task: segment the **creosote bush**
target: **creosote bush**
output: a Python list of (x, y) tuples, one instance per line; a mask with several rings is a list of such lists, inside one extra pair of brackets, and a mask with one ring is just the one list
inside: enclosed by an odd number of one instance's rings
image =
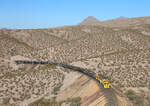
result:
[(142, 106), (144, 101), (142, 98), (143, 97), (138, 96), (133, 90), (127, 90), (125, 93), (130, 100), (137, 106)]

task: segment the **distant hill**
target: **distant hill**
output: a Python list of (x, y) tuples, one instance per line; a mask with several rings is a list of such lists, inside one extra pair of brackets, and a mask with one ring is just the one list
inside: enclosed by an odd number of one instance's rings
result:
[(95, 23), (106, 27), (126, 27), (139, 25), (146, 24), (150, 24), (150, 16), (144, 16), (146, 17), (142, 17), (130, 18), (121, 17), (114, 19), (110, 20), (102, 21), (98, 23)]
[(121, 19), (127, 19), (127, 17), (121, 16), (115, 19), (123, 20)]
[(117, 18), (112, 19), (110, 20), (100, 21), (92, 16), (90, 16), (88, 17), (81, 22), (80, 25), (100, 25), (106, 27), (129, 27), (133, 26), (146, 24), (150, 24), (150, 16), (141, 17), (129, 18), (121, 16)]
[(81, 22), (80, 24), (85, 25), (83, 24), (88, 24), (100, 22), (99, 20), (92, 16), (90, 16), (88, 17)]

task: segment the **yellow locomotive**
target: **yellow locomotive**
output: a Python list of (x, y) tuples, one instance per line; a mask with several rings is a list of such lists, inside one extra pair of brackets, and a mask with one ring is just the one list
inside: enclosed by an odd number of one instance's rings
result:
[(104, 88), (110, 88), (111, 87), (110, 82), (108, 79), (103, 79), (97, 74), (96, 73), (96, 78), (99, 82), (103, 84)]

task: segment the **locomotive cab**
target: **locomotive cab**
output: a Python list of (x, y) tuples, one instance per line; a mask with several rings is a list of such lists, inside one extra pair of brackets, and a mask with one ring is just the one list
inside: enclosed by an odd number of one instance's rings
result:
[(104, 79), (103, 82), (104, 88), (110, 88), (110, 81), (106, 79)]
[(99, 82), (103, 84), (104, 88), (110, 88), (111, 87), (110, 82), (108, 79), (103, 79), (99, 76), (101, 75), (96, 74), (96, 78)]

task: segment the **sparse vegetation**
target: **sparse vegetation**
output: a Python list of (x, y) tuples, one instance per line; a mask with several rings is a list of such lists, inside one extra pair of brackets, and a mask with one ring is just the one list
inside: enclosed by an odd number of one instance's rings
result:
[[(16, 56), (21, 56), (27, 59), (31, 59), (49, 61), (63, 62), (68, 64), (79, 61), (85, 64), (81, 67), (92, 69), (90, 70), (101, 74), (109, 78), (113, 84), (120, 87), (120, 89), (126, 87), (145, 87), (150, 88), (150, 74), (149, 70), (150, 66), (149, 64), (150, 50), (150, 36), (149, 38), (150, 28), (149, 20), (146, 16), (146, 18), (134, 19), (123, 21), (118, 21), (114, 26), (114, 21), (108, 21), (100, 24), (86, 25), (81, 25), (64, 27), (48, 29), (37, 29), (15, 30), (0, 30), (0, 89), (0, 98), (4, 99), (8, 97), (14, 104), (21, 103), (32, 98), (37, 98), (46, 93), (52, 92), (56, 95), (59, 90), (64, 79), (65, 72), (53, 65), (39, 66), (24, 65), (20, 65), (16, 66), (13, 62), (12, 58), (19, 59), (23, 59)], [(134, 99), (135, 103), (141, 103), (141, 97), (135, 97), (134, 93), (130, 92), (129, 91), (128, 95), (130, 99)], [(135, 19), (138, 23), (142, 22), (142, 24), (135, 25), (131, 24)], [(5, 104), (10, 101), (5, 100)]]
[(73, 98), (69, 98), (66, 100), (59, 102), (56, 101), (56, 97), (52, 97), (52, 98), (48, 100), (44, 99), (40, 99), (35, 102), (30, 104), (29, 106), (60, 106), (64, 103), (68, 103), (66, 104), (70, 103), (70, 106), (80, 106), (81, 102), (80, 104), (81, 98), (79, 97)]
[(71, 106), (80, 106), (81, 102), (81, 98), (80, 97), (76, 97), (74, 98), (67, 98), (67, 100), (62, 101), (61, 100), (60, 105), (63, 103), (70, 103)]
[(58, 102), (56, 101), (56, 97), (52, 97), (54, 98), (49, 99), (51, 100), (41, 99), (35, 102), (30, 104), (29, 106), (60, 106)]
[(58, 91), (59, 91), (61, 86), (63, 85), (61, 83), (59, 84), (55, 87), (54, 88), (53, 94), (57, 95)]
[(144, 100), (143, 98), (139, 96), (132, 90), (127, 90), (125, 93), (130, 100), (134, 102), (133, 103), (137, 106), (143, 106)]

